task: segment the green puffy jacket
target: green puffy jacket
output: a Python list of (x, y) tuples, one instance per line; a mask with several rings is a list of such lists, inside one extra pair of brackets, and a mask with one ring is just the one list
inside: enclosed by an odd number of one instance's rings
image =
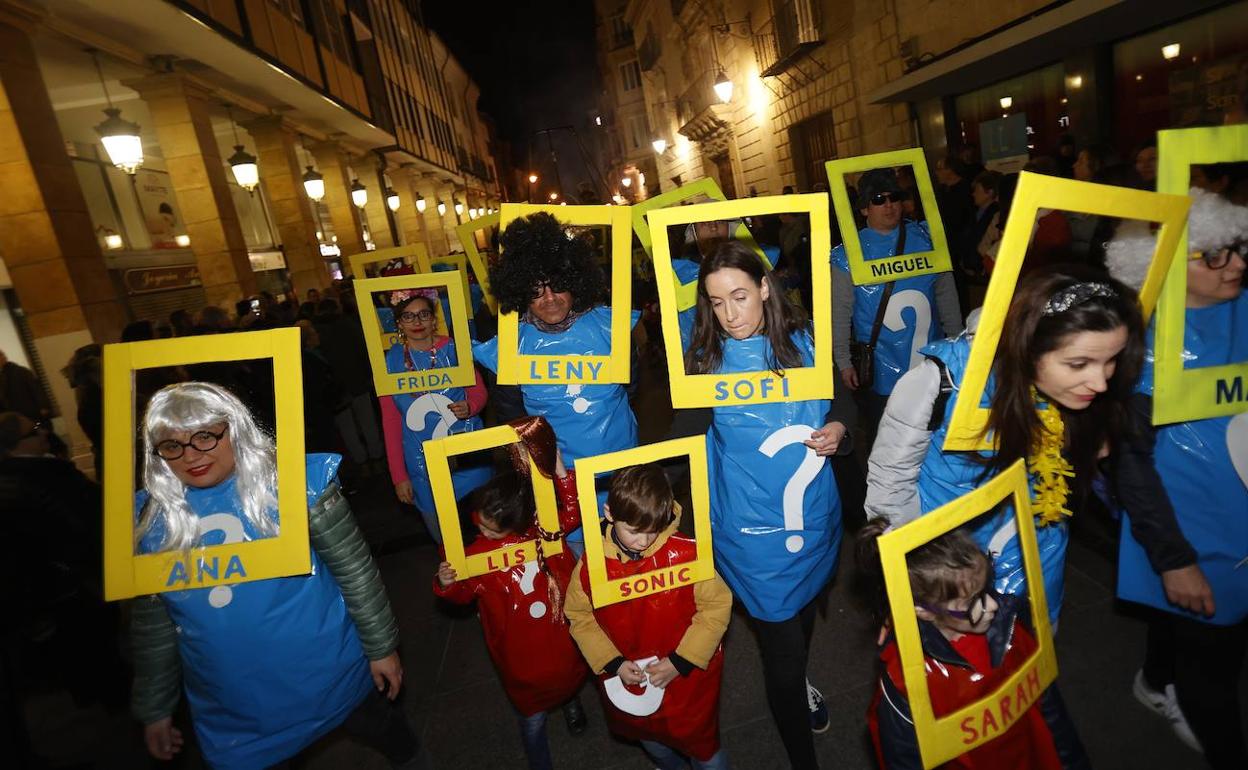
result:
[[(309, 535), (312, 546), (322, 559), (341, 590), (349, 614), (356, 627), (364, 651), (369, 660), (379, 660), (391, 654), (398, 647), (398, 628), (376, 565), (345, 497), (337, 484), (332, 484), (309, 509)], [(176, 708), (181, 688), (181, 663), (178, 651), (178, 631), (159, 596), (149, 595), (135, 599), (132, 609), (131, 630), (135, 675), (131, 698), (132, 713), (144, 724), (150, 724), (171, 715)]]

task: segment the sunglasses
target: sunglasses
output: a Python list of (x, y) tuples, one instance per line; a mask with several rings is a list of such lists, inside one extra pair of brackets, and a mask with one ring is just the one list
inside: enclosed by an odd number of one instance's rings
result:
[(869, 201), (870, 205), (879, 206), (884, 205), (887, 203), (899, 203), (905, 200), (906, 196), (901, 192), (887, 192), (883, 193), (877, 193), (870, 196)]
[(1217, 250), (1200, 251), (1192, 252), (1190, 259), (1202, 259), (1210, 270), (1222, 269), (1228, 265), (1233, 255), (1237, 255), (1242, 259), (1248, 260), (1248, 242), (1240, 241)]
[(418, 320), (422, 322), (428, 322), (434, 318), (434, 313), (428, 310), (416, 311), (418, 312), (405, 311), (399, 314), (398, 318), (400, 322), (407, 323), (412, 323)]
[(540, 281), (535, 284), (532, 291), (532, 299), (539, 299), (548, 287), (552, 293), (562, 293), (568, 291), (568, 287), (564, 280), (560, 278), (555, 279)]
[(186, 448), (191, 447), (202, 453), (209, 452), (215, 448), (228, 429), (228, 425), (220, 431), (216, 433), (206, 430), (202, 430), (192, 434), (188, 442), (181, 442), (171, 439), (164, 440), (156, 444), (153, 450), (154, 454), (169, 462), (183, 457)]

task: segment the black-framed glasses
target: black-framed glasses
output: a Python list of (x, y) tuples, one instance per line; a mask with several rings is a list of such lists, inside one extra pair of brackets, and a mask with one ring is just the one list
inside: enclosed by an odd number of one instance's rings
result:
[(548, 287), (552, 293), (562, 293), (568, 291), (568, 287), (564, 280), (560, 278), (546, 280), (540, 281), (535, 284), (532, 291), (532, 298), (536, 299), (541, 297)]
[(191, 447), (202, 453), (210, 452), (216, 447), (228, 429), (228, 425), (219, 432), (201, 430), (191, 434), (189, 442), (180, 442), (172, 439), (168, 439), (158, 442), (153, 449), (153, 453), (168, 461), (177, 460), (183, 456), (186, 448)]
[(905, 193), (899, 192), (884, 192), (871, 195), (869, 201), (871, 205), (880, 206), (889, 203), (900, 203), (906, 199)]
[(1191, 253), (1191, 259), (1202, 259), (1210, 270), (1217, 270), (1226, 267), (1230, 262), (1232, 256), (1237, 255), (1248, 261), (1248, 242), (1240, 241), (1217, 250), (1199, 251)]
[(433, 319), (435, 314), (429, 310), (416, 311), (418, 312), (406, 311), (399, 314), (398, 318), (400, 322), (407, 323), (412, 323), (418, 320), (422, 322), (427, 322)]

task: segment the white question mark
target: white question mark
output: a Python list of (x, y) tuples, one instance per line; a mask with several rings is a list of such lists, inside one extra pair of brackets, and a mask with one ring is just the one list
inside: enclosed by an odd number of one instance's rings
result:
[(437, 414), (440, 418), (432, 433), (432, 439), (446, 438), (450, 431), (450, 425), (459, 420), (450, 409), (452, 401), (442, 393), (425, 393), (413, 401), (406, 412), (406, 423), (408, 428), (414, 432), (419, 432), (424, 430), (427, 417), (430, 413)]
[(1248, 412), (1237, 414), (1228, 424), (1226, 440), (1229, 453), (1233, 464), (1242, 482), (1248, 488)]
[[(526, 596), (534, 592), (534, 582), (539, 571), (539, 566), (536, 561), (528, 561), (523, 566), (523, 573), (519, 584), (522, 591)], [(540, 618), (546, 614), (547, 608), (544, 602), (539, 600), (533, 602), (528, 609), (532, 618)]]
[[(662, 703), (664, 690), (652, 685), (648, 677), (642, 682), (643, 694), (637, 695), (629, 691), (618, 675), (604, 681), (604, 690), (611, 702), (623, 712), (636, 716), (648, 716), (656, 712)], [(657, 655), (639, 660), (633, 662), (644, 671), (649, 664), (658, 660)]]
[(573, 410), (579, 414), (585, 413), (591, 405), (589, 401), (580, 395), (582, 391), (583, 385), (578, 383), (568, 385), (566, 391), (566, 396), (575, 398), (572, 404)]
[[(815, 451), (809, 447), (804, 447), (806, 451), (805, 457), (785, 486), (783, 496), (784, 530), (804, 530), (804, 519), (803, 502), (806, 491), (812, 481), (816, 478), (824, 463), (824, 458), (818, 456)], [(759, 451), (772, 459), (781, 449), (794, 444), (802, 444), (809, 439), (815, 429), (805, 425), (798, 424), (785, 427), (769, 435), (759, 447)], [(800, 535), (790, 535), (784, 543), (790, 553), (798, 553), (804, 546), (804, 538)]]
[[(223, 544), (242, 543), (245, 539), (245, 534), (242, 522), (238, 517), (227, 513), (216, 513), (203, 517), (199, 521), (199, 534), (201, 538), (207, 533), (220, 530), (224, 535)], [(209, 592), (208, 601), (213, 608), (221, 608), (231, 604), (233, 592), (231, 587), (227, 585), (214, 586)]]
[(910, 368), (918, 366), (925, 357), (919, 352), (927, 343), (931, 325), (931, 309), (929, 300), (922, 292), (912, 289), (907, 289), (894, 294), (890, 299), (884, 318), (884, 325), (892, 331), (899, 332), (907, 328), (901, 312), (906, 308), (912, 308), (915, 313), (914, 331), (911, 343)]

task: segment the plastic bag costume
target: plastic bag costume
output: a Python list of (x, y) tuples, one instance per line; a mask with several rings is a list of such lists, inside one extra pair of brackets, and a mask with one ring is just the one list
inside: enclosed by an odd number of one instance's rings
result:
[[(530, 415), (545, 417), (555, 432), (559, 448), (569, 468), (579, 458), (635, 447), (638, 440), (637, 425), (623, 384), (601, 384), (521, 385), (525, 411)], [(547, 333), (526, 322), (519, 323), (519, 353), (525, 355), (611, 355), (611, 307), (599, 306), (587, 311), (562, 333)], [(492, 371), (498, 368), (498, 341), (496, 337), (473, 347), (475, 360)], [(579, 528), (568, 537), (571, 541), (583, 541)], [(640, 319), (640, 312), (632, 311), (630, 327)]]
[[(1248, 412), (1232, 417), (1220, 417), (1161, 426), (1156, 432), (1154, 462), (1176, 514), (1182, 534), (1197, 552), (1198, 564), (1214, 592), (1216, 613), (1211, 619), (1187, 613), (1167, 601), (1160, 577), (1152, 568), (1146, 554), (1133, 535), (1125, 511), (1120, 544), (1118, 594), (1122, 598), (1217, 625), (1235, 625), (1248, 616), (1248, 502)], [(1248, 361), (1248, 293), (1241, 293), (1237, 299), (1208, 307), (1186, 309), (1183, 359), (1187, 369)], [(1153, 328), (1149, 327), (1147, 363), (1137, 391), (1153, 394)]]
[[(581, 687), (589, 672), (563, 618), (555, 618), (549, 604), (549, 578), (535, 560), (506, 569), (458, 581), (445, 588), (434, 578), (434, 593), (455, 603), (466, 604), (476, 600), (487, 647), (509, 699), (521, 715), (528, 716), (550, 710), (570, 700)], [(569, 473), (565, 480), (555, 479), (562, 530), (566, 532), (579, 525), (580, 518), (574, 474)], [(545, 563), (565, 596), (576, 559), (566, 548), (562, 553), (545, 556)], [(532, 533), (521, 536), (512, 534), (495, 541), (479, 535), (465, 549), (469, 555), (494, 551), (502, 552), (531, 538)]]
[[(935, 286), (939, 273), (897, 280), (890, 301), (890, 307), (899, 309), (900, 318), (890, 319), (890, 314), (886, 313), (874, 352), (874, 370), (873, 391), (881, 395), (890, 395), (898, 379), (921, 359), (919, 348), (944, 337), (936, 303)], [(866, 344), (869, 339), (886, 283), (862, 286), (855, 285), (852, 319), (853, 339)], [(897, 230), (884, 234), (865, 227), (859, 233), (864, 259), (868, 261), (894, 256), (898, 238)], [(906, 221), (906, 253), (930, 252), (932, 245), (927, 224)], [(848, 257), (843, 244), (832, 249), (831, 260), (833, 268), (849, 274)]]
[[(841, 505), (829, 462), (801, 443), (826, 424), (831, 402), (816, 400), (713, 408), (712, 430), (708, 433), (708, 463), (710, 470), (711, 515), (717, 569), (753, 618), (778, 622), (793, 617), (826, 585), (837, 564), (841, 534)], [(770, 341), (763, 335), (740, 340), (724, 338), (722, 372), (731, 373), (767, 370), (771, 351)], [(813, 365), (813, 340), (803, 332), (792, 337), (807, 366)]]
[[(599, 674), (599, 686), (611, 732), (627, 739), (655, 741), (702, 761), (710, 759), (719, 749), (719, 697), (723, 666), (723, 645), (716, 649), (706, 669), (694, 667), (688, 675), (675, 677), (661, 692), (661, 700), (656, 710), (644, 717), (622, 711), (614, 699), (645, 696), (642, 687), (624, 686), (624, 693), (608, 694), (606, 683), (616, 677)], [(663, 658), (678, 647), (697, 609), (693, 585), (648, 595), (593, 610), (594, 619), (627, 660), (638, 661), (653, 657)], [(696, 542), (676, 532), (653, 555), (634, 561), (606, 558), (607, 578), (613, 580), (693, 562), (696, 558)], [(579, 576), (584, 593), (592, 598), (588, 570), (581, 568)]]
[[(477, 430), (484, 426), (479, 415), (461, 421), (449, 409), (451, 403), (466, 400), (465, 388), (453, 387), (424, 393), (398, 394), (391, 396), (404, 421), (402, 434), (404, 462), (412, 486), (414, 504), (425, 515), (436, 511), (423, 448), (424, 441)], [(405, 356), (406, 345), (398, 344), (388, 350), (385, 357), (387, 372), (404, 372), (408, 362), (417, 370), (437, 369), (457, 365), (457, 354), (454, 341), (448, 339), (446, 344), (427, 351), (410, 351), (410, 356)], [(456, 498), (461, 498), (490, 479), (493, 473), (488, 466), (470, 466), (452, 470), (452, 477)]]
[[(199, 744), (209, 765), (214, 767), (264, 768), (295, 754), (342, 723), (374, 688), (364, 651), (340, 589), (316, 551), (311, 550), (312, 574), (164, 593), (158, 595), (177, 627), (183, 680)], [(203, 545), (213, 545), (252, 539), (257, 535), (243, 515), (234, 477), (212, 488), (187, 488), (186, 502), (200, 520)], [(320, 498), (335, 477), (341, 457), (323, 454), (307, 456), (307, 493), (309, 506)], [(139, 544), (139, 553), (154, 553), (164, 537), (163, 522), (158, 518)], [(142, 490), (136, 496), (136, 519), (148, 497)], [(231, 565), (218, 565), (227, 574)]]
[[(977, 488), (987, 481), (986, 466), (974, 460), (969, 452), (946, 452), (942, 450), (968, 359), (971, 345), (971, 337), (964, 335), (954, 339), (939, 341), (923, 348), (924, 355), (939, 360), (947, 371), (955, 386), (955, 395), (947, 400), (941, 425), (931, 435), (919, 478), (918, 490), (922, 512), (927, 513)], [(1005, 504), (975, 520), (971, 534), (974, 540), (993, 557), (995, 573), (994, 587), (999, 593), (1014, 594), (1025, 592), (1025, 580), (1013, 506)], [(1069, 540), (1069, 529), (1065, 521), (1043, 525), (1038, 519), (1036, 531), (1050, 619), (1056, 625), (1063, 598), (1066, 548)], [(995, 376), (990, 374), (981, 403), (982, 407), (988, 407), (995, 388)], [(980, 456), (991, 456), (986, 451)]]

